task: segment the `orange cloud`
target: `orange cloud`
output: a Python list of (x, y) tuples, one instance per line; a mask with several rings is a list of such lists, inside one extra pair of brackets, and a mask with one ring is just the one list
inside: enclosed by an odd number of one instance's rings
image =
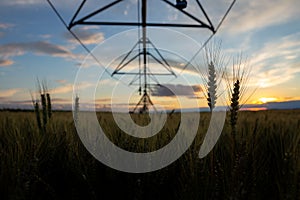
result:
[[(74, 85), (72, 84), (68, 84), (58, 87), (55, 88), (50, 90), (50, 93), (53, 94), (61, 94), (66, 93), (74, 91), (73, 90)], [(88, 83), (83, 83), (79, 85), (78, 88), (79, 89), (84, 89), (92, 86), (92, 84)]]
[(12, 60), (0, 59), (0, 67), (6, 67), (12, 65), (14, 62)]
[(10, 97), (14, 95), (21, 90), (19, 89), (10, 89), (6, 90), (1, 90), (0, 93), (0, 98), (5, 98)]
[[(89, 45), (90, 44), (98, 44), (102, 42), (105, 38), (103, 33), (99, 32), (95, 33), (96, 32), (91, 32), (90, 29), (83, 28), (79, 28), (74, 30), (75, 33), (81, 41), (82, 42), (85, 44)], [(71, 35), (66, 33), (65, 36), (70, 42), (77, 44), (79, 44), (77, 40)]]
[(64, 84), (68, 81), (66, 80), (56, 80), (57, 83)]

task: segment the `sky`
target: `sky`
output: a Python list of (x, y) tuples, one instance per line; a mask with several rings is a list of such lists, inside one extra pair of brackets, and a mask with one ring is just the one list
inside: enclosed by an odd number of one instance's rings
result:
[[(70, 108), (74, 95), (79, 95), (82, 108), (89, 108), (95, 102), (97, 108), (104, 109), (111, 106), (122, 107), (134, 106), (141, 97), (138, 93), (139, 86), (127, 86), (131, 82), (138, 83), (134, 76), (122, 76), (116, 75), (111, 79), (111, 74), (127, 53), (138, 41), (139, 28), (131, 26), (91, 26), (76, 25), (71, 29), (93, 54), (99, 62), (92, 57), (69, 32), (50, 7), (46, 0), (1, 0), (0, 5), (0, 107), (28, 108), (32, 107), (32, 99), (38, 99), (37, 91), (39, 90), (37, 79), (46, 86), (51, 95), (54, 104), (57, 109)], [(237, 63), (239, 56), (242, 55), (241, 65), (249, 74), (246, 91), (241, 102), (247, 104), (260, 104), (271, 102), (300, 101), (300, 9), (300, 0), (257, 0), (247, 1), (237, 0), (235, 4), (209, 45), (220, 44), (221, 52), (224, 58), (220, 66), (227, 69), (226, 74), (230, 74), (233, 63)], [(147, 36), (171, 66), (176, 76), (164, 76), (149, 78), (150, 82), (160, 82), (161, 87), (153, 86), (151, 93), (152, 99), (155, 105), (162, 106), (169, 109), (181, 107), (186, 108), (207, 106), (203, 93), (203, 76), (206, 72), (205, 50), (196, 54), (208, 37), (213, 34), (210, 30), (202, 28), (148, 28)], [(147, 21), (161, 23), (195, 23), (189, 18), (160, 0), (148, 1)], [(125, 0), (119, 4), (92, 18), (91, 21), (115, 21), (136, 22), (138, 18), (138, 0)], [(223, 17), (231, 2), (230, 0), (202, 0), (201, 2), (215, 28)], [(66, 1), (51, 0), (68, 25), (82, 0)], [(111, 0), (88, 0), (76, 20), (113, 1)], [(191, 13), (202, 21), (208, 23), (201, 11), (194, 0), (190, 0), (185, 11)], [(220, 78), (220, 85), (218, 91), (219, 97), (218, 105), (226, 104), (227, 98), (226, 81)], [(169, 71), (156, 62), (154, 58), (149, 58), (149, 67), (152, 73), (162, 73)], [(137, 58), (122, 69), (128, 72), (136, 72), (139, 66)], [(148, 45), (150, 51), (154, 56), (159, 57), (152, 45)], [(184, 71), (183, 68), (190, 60), (191, 64)], [(137, 53), (139, 49), (134, 49), (131, 57)], [(173, 93), (177, 93), (176, 99)]]

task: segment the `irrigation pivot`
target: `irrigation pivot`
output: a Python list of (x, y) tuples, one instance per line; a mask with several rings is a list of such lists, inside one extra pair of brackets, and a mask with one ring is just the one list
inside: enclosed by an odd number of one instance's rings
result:
[[(199, 0), (159, 0), (156, 2), (161, 2), (166, 4), (173, 9), (175, 9), (189, 19), (190, 21), (185, 23), (183, 22), (177, 23), (176, 20), (172, 23), (152, 22), (147, 20), (148, 8), (148, 4), (147, 0), (137, 0), (136, 5), (137, 5), (138, 15), (137, 21), (112, 21), (102, 20), (98, 18), (95, 21), (95, 16), (108, 11), (122, 2), (127, 0), (116, 0), (101, 6), (93, 12), (81, 14), (83, 8), (87, 2), (87, 0), (83, 0), (68, 23), (65, 21), (50, 0), (47, 0), (50, 5), (60, 19), (71, 33), (92, 57), (98, 62), (98, 58), (87, 48), (76, 34), (72, 31), (73, 27), (82, 25), (99, 26), (131, 26), (138, 27), (138, 36), (136, 44), (128, 52), (110, 75), (112, 77), (116, 77), (119, 75), (135, 76), (134, 77), (130, 84), (134, 85), (138, 85), (138, 90), (141, 97), (132, 112), (148, 113), (150, 107), (155, 108), (150, 96), (151, 86), (151, 80), (156, 82), (158, 86), (159, 84), (157, 76), (172, 76), (177, 77), (174, 71), (162, 54), (151, 41), (147, 34), (147, 27), (166, 27), (187, 28), (206, 29), (211, 32), (211, 36), (205, 41), (203, 45), (204, 47), (217, 31), (235, 2), (235, 0), (233, 0), (225, 14), (217, 26), (214, 26), (208, 14)], [(148, 57), (154, 60), (166, 70), (166, 73), (152, 73), (149, 67)], [(191, 1), (194, 1), (195, 4), (202, 13), (202, 19), (187, 11), (186, 9)], [(124, 70), (130, 63), (138, 58), (138, 72), (128, 72)], [(156, 55), (150, 52), (149, 47), (156, 52)], [(137, 54), (132, 57), (132, 55), (137, 49)], [(200, 52), (202, 48), (200, 48), (196, 55)], [(78, 17), (80, 12), (82, 17)], [(190, 64), (190, 60), (186, 65), (186, 66)]]

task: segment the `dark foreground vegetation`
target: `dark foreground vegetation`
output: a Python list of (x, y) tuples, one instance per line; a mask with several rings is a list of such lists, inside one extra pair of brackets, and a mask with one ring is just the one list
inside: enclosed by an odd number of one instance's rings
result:
[[(201, 113), (200, 128), (193, 144), (183, 156), (168, 167), (154, 172), (142, 174), (133, 174), (116, 171), (102, 164), (90, 155), (79, 140), (74, 124), (71, 112), (53, 112), (51, 118), (43, 128), (38, 128), (35, 112), (19, 112), (1, 111), (0, 116), (0, 199), (129, 199), (133, 200), (176, 199), (299, 199), (300, 193), (300, 111), (276, 111), (240, 112), (234, 136), (230, 126), (231, 122), (227, 121), (217, 145), (209, 155), (203, 159), (198, 159), (198, 154), (210, 117), (210, 113)], [(163, 130), (155, 136), (148, 139), (136, 139), (122, 133), (114, 123), (110, 113), (98, 113), (99, 121), (109, 138), (116, 144), (125, 149), (139, 152), (157, 149), (167, 144), (174, 136), (180, 122), (180, 114), (174, 113), (169, 117)], [(132, 116), (137, 122), (143, 124), (143, 121), (139, 122), (139, 116)]]

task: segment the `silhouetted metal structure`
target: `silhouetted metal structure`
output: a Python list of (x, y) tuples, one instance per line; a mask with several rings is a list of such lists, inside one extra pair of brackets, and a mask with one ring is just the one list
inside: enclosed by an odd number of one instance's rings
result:
[[(97, 59), (87, 47), (85, 46), (71, 29), (75, 26), (80, 25), (90, 25), (113, 26), (138, 26), (142, 31), (142, 35), (138, 38), (138, 42), (133, 47), (124, 57), (111, 75), (113, 77), (119, 75), (134, 75), (135, 77), (130, 84), (132, 84), (139, 79), (139, 91), (141, 98), (133, 110), (134, 113), (140, 106), (139, 113), (148, 113), (150, 105), (155, 109), (154, 105), (150, 98), (149, 92), (150, 86), (148, 79), (155, 78), (155, 76), (176, 76), (176, 75), (167, 61), (160, 52), (154, 45), (147, 36), (147, 27), (171, 27), (194, 28), (202, 28), (210, 30), (212, 33), (211, 37), (204, 43), (205, 46), (218, 29), (235, 2), (234, 0), (219, 24), (216, 29), (215, 28), (202, 5), (199, 0), (194, 0), (206, 19), (208, 23), (203, 22), (202, 20), (190, 13), (184, 10), (188, 6), (188, 2), (185, 0), (177, 0), (174, 2), (167, 0), (160, 0), (162, 1), (180, 12), (192, 20), (195, 23), (153, 23), (147, 21), (147, 0), (138, 0), (137, 2), (139, 13), (138, 22), (112, 21), (93, 21), (91, 18), (109, 9), (126, 0), (116, 0), (78, 19), (77, 20), (78, 15), (87, 1), (83, 0), (69, 23), (67, 24), (55, 8), (51, 1), (47, 0), (60, 19), (71, 33), (80, 43), (93, 57), (96, 61)], [(148, 67), (147, 59), (149, 56), (166, 69), (168, 73), (151, 73)], [(123, 69), (135, 59), (139, 59), (139, 72), (124, 72)], [(138, 52), (135, 56), (128, 60), (129, 57), (138, 46)], [(159, 56), (157, 57), (148, 50), (150, 45)]]
[(94, 21), (88, 20), (96, 15), (116, 5), (121, 2), (125, 1), (127, 0), (117, 0), (100, 8), (93, 12), (77, 20), (76, 19), (79, 13), (86, 2), (86, 0), (83, 0), (81, 4), (75, 13), (68, 26), (69, 31), (73, 27), (77, 25), (103, 25), (122, 26), (155, 27), (175, 27), (198, 28), (206, 28), (210, 30), (215, 33), (215, 29), (199, 0), (195, 0), (197, 4), (203, 13), (205, 17), (208, 22), (208, 24), (202, 21), (202, 20), (188, 12), (183, 9), (187, 7), (187, 0), (176, 0), (176, 4), (168, 0), (161, 0), (172, 7), (176, 9), (191, 19), (195, 22), (194, 24), (184, 23), (153, 23), (147, 22), (146, 18), (147, 12), (147, 0), (137, 0), (142, 2), (141, 6), (142, 16), (141, 15), (142, 20), (139, 22), (126, 22), (118, 21), (120, 22), (100, 21)]

